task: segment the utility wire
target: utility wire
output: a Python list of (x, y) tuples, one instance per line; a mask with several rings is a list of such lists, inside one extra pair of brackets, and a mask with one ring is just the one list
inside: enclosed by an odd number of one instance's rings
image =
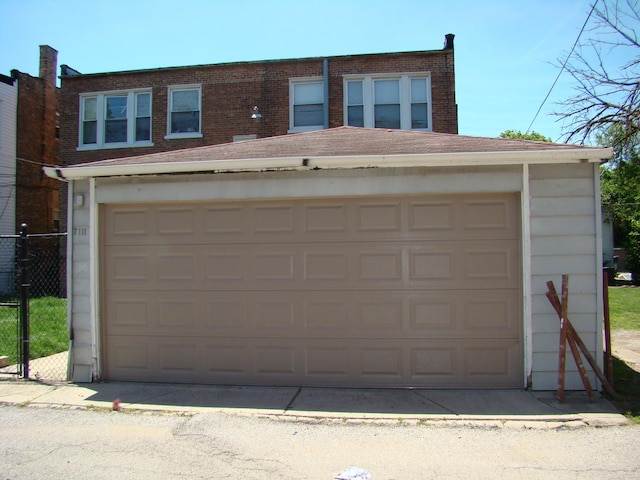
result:
[(581, 36), (599, 0), (596, 0), (593, 4), (591, 9), (577, 37), (560, 70), (556, 78), (550, 88), (547, 94), (542, 102), (530, 124), (525, 133), (529, 133), (534, 123), (553, 90), (565, 68), (580, 39)]
[(7, 197), (6, 201), (1, 213), (0, 214), (0, 219), (3, 219), (5, 212), (6, 211), (11, 199), (12, 199), (12, 195), (14, 187), (15, 186), (11, 186), (11, 189), (8, 194)]
[(27, 163), (42, 166), (53, 166), (52, 164), (48, 164), (31, 160), (19, 157), (16, 157), (16, 161), (17, 160)]

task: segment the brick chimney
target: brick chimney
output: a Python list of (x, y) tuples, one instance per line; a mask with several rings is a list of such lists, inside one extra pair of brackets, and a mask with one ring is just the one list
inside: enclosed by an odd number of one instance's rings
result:
[(445, 36), (445, 40), (444, 49), (446, 50), (448, 49), (453, 50), (454, 48), (454, 41), (455, 35), (453, 34), (446, 34)]

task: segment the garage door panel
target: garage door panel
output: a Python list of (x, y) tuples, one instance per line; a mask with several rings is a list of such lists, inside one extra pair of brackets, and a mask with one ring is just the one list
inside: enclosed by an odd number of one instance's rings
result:
[(171, 282), (192, 283), (197, 281), (200, 272), (197, 266), (200, 264), (195, 253), (169, 253), (160, 251), (155, 254), (155, 263), (154, 267), (151, 271), (155, 270), (157, 281), (166, 283)]
[(466, 199), (460, 207), (463, 230), (481, 233), (488, 236), (491, 235), (495, 236), (506, 235), (513, 237), (517, 231), (517, 222), (518, 216), (515, 210), (515, 204), (507, 197), (483, 200), (479, 199)]
[(188, 338), (178, 341), (161, 337), (152, 337), (143, 339), (119, 338), (117, 347), (107, 350), (114, 359), (107, 370), (110, 376), (123, 380), (159, 380), (188, 383), (196, 381), (207, 381), (224, 384), (255, 384), (328, 386), (345, 383), (354, 386), (389, 386), (402, 387), (420, 385), (439, 387), (511, 387), (521, 381), (521, 359), (514, 359), (517, 341), (494, 341), (492, 346), (474, 346), (474, 341), (432, 341), (388, 340), (375, 342), (358, 340), (301, 340), (294, 345), (261, 339), (233, 339), (222, 342), (212, 342), (200, 337)]
[(363, 235), (388, 234), (392, 232), (396, 234), (402, 231), (402, 216), (401, 201), (387, 201), (358, 205), (355, 210), (356, 218), (356, 232)]
[(157, 235), (164, 237), (175, 237), (186, 236), (190, 237), (196, 234), (200, 228), (198, 226), (201, 221), (200, 209), (191, 205), (179, 206), (170, 206), (160, 207), (155, 210), (155, 220), (157, 227)]
[(520, 346), (517, 339), (507, 340), (490, 340), (481, 345), (470, 346), (465, 349), (466, 373), (467, 382), (473, 384), (500, 387), (507, 381), (513, 385), (522, 384), (522, 358)]
[(317, 345), (308, 347), (305, 351), (305, 376), (314, 377), (334, 378), (339, 377), (346, 381), (350, 376), (353, 377), (353, 363), (352, 359), (353, 355), (348, 346)]
[(196, 249), (189, 245), (190, 252), (170, 252), (163, 246), (112, 246), (105, 249), (105, 288), (151, 290), (156, 291), (193, 290), (309, 290), (362, 288), (383, 290), (430, 289), (452, 288), (459, 289), (508, 288), (519, 284), (520, 270), (518, 265), (519, 247), (516, 241), (496, 240), (467, 242), (455, 241), (416, 245), (399, 243), (394, 246), (382, 243), (352, 244), (337, 242), (330, 247), (321, 243), (268, 245), (206, 246)]
[(204, 349), (204, 355), (203, 362), (206, 371), (205, 374), (217, 376), (228, 376), (232, 375), (239, 376), (243, 375), (247, 378), (252, 372), (250, 371), (249, 350), (244, 342), (239, 342), (227, 341), (223, 343), (211, 344), (207, 344)]
[(182, 297), (176, 298), (170, 298), (164, 297), (157, 301), (157, 326), (160, 328), (178, 328), (183, 331), (195, 329), (198, 325), (198, 318), (200, 314), (200, 305), (195, 298), (186, 298)]
[(411, 240), (465, 240), (471, 235), (477, 239), (518, 239), (519, 212), (513, 194), (491, 195), (490, 200), (478, 200), (477, 195), (437, 196), (376, 199), (362, 198), (307, 200), (299, 202), (260, 202), (240, 201), (215, 204), (185, 204), (179, 207), (171, 204), (153, 204), (141, 206), (110, 205), (105, 214), (105, 228), (110, 234), (105, 240), (106, 245), (133, 245), (143, 237), (146, 244), (189, 244), (279, 242), (291, 241), (292, 235), (304, 241), (365, 241), (406, 239)]
[(302, 228), (305, 235), (317, 238), (318, 235), (327, 235), (329, 239), (337, 236), (341, 238), (347, 235), (349, 230), (349, 209), (347, 204), (343, 202), (341, 203), (331, 202), (333, 203), (317, 203), (304, 206), (302, 213)]
[(516, 194), (282, 200), (176, 204), (108, 205), (103, 210), (103, 291), (104, 374), (110, 379), (237, 384), (472, 387), (505, 387), (522, 385), (522, 366), (519, 213)]
[(412, 337), (419, 338), (518, 338), (520, 333), (517, 291), (487, 290), (480, 294), (476, 291), (382, 292), (351, 291), (333, 292), (271, 292), (266, 296), (252, 295), (248, 298), (240, 292), (231, 293), (185, 292), (154, 296), (145, 291), (110, 292), (111, 307), (105, 313), (105, 331), (107, 335), (139, 335), (153, 329), (156, 333), (166, 336), (194, 335), (228, 337), (245, 337), (252, 331), (254, 335), (293, 338), (324, 338), (337, 335), (346, 338)]

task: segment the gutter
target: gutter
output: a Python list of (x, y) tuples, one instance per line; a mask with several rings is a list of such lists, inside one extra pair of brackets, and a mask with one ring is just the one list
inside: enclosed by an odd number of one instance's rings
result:
[(494, 166), (547, 164), (600, 163), (613, 157), (613, 149), (608, 148), (559, 149), (497, 152), (477, 152), (389, 155), (284, 157), (224, 160), (207, 160), (146, 163), (108, 164), (109, 161), (66, 167), (44, 167), (45, 174), (50, 177), (62, 180), (73, 180), (100, 177), (131, 176), (207, 172), (212, 173), (287, 170), (340, 169), (376, 168)]

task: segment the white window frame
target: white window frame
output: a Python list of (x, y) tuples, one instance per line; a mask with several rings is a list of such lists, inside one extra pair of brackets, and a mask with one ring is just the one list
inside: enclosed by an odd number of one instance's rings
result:
[[(95, 150), (153, 146), (153, 112), (152, 108), (153, 100), (152, 88), (142, 88), (138, 89), (109, 91), (85, 93), (80, 94), (79, 99), (78, 134), (78, 145), (77, 150)], [(106, 121), (105, 114), (106, 98), (116, 96), (127, 96), (127, 141), (106, 143), (105, 140), (105, 129)], [(135, 141), (136, 129), (136, 106), (137, 94), (146, 93), (150, 95), (150, 140)], [(96, 143), (88, 144), (83, 144), (84, 122), (84, 104), (86, 99), (96, 98)]]
[(320, 130), (325, 128), (326, 119), (323, 118), (323, 123), (318, 125), (308, 126), (295, 126), (294, 121), (295, 120), (294, 113), (294, 94), (295, 86), (301, 84), (318, 83), (322, 85), (323, 90), (323, 117), (325, 113), (324, 105), (326, 102), (324, 86), (324, 79), (321, 77), (306, 77), (294, 78), (289, 80), (289, 128), (288, 133), (296, 133), (300, 132)]
[[(170, 140), (170, 139), (193, 138), (203, 138), (202, 129), (202, 84), (190, 84), (188, 85), (173, 85), (168, 87), (167, 103), (167, 135), (163, 138)], [(172, 108), (172, 103), (173, 93), (179, 91), (189, 91), (192, 90), (198, 90), (198, 108), (199, 118), (198, 122), (199, 130), (196, 132), (187, 132), (171, 133)]]
[[(399, 80), (400, 92), (400, 130), (433, 131), (431, 88), (431, 77), (429, 72), (415, 72), (413, 73), (379, 74), (367, 75), (345, 75), (343, 78), (343, 99), (344, 125), (348, 126), (348, 83), (351, 81), (361, 81), (363, 88), (363, 116), (365, 128), (375, 128), (374, 84), (376, 80)], [(411, 106), (412, 102), (411, 93), (411, 79), (425, 79), (427, 91), (427, 120), (429, 127), (427, 128), (412, 129)]]

